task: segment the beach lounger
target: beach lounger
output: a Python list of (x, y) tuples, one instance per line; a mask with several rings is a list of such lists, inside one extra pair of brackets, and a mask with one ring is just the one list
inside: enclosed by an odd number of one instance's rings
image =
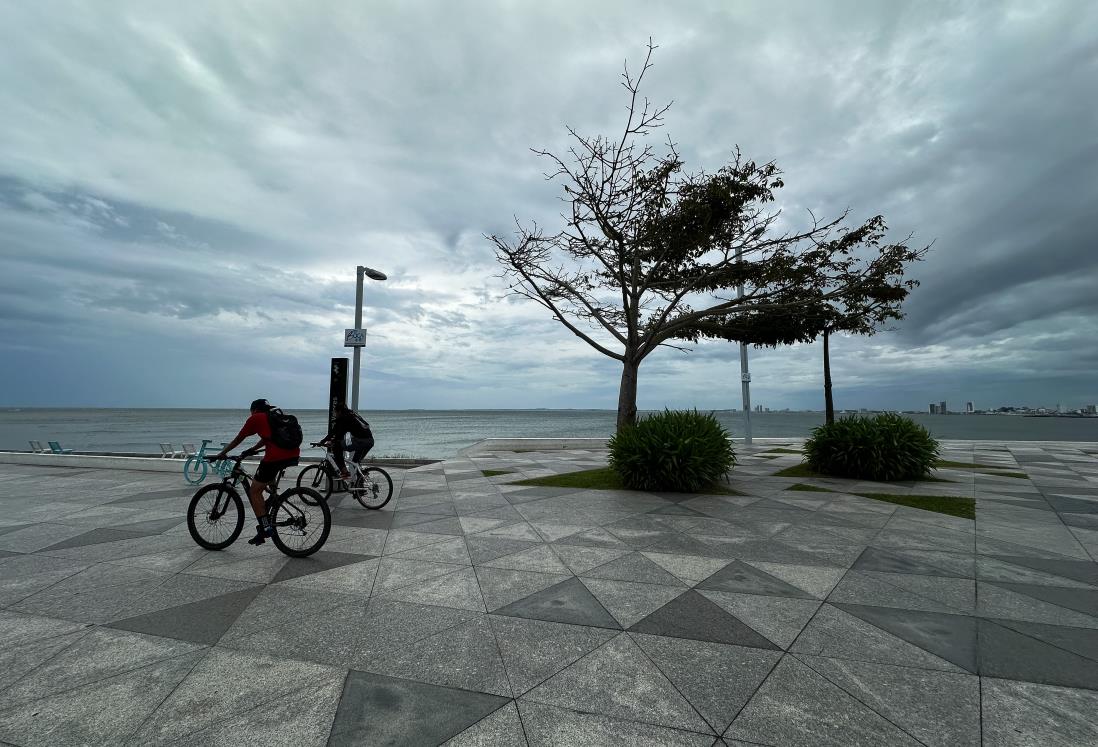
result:
[(74, 451), (70, 448), (62, 448), (58, 441), (48, 441), (48, 445), (52, 453), (57, 454), (69, 454)]
[(31, 449), (32, 453), (43, 453), (47, 450), (42, 445), (40, 441), (32, 440), (29, 442)]
[(173, 458), (184, 455), (182, 451), (176, 451), (171, 443), (160, 443), (159, 445), (162, 451), (162, 458)]
[(196, 454), (196, 449), (194, 444), (183, 444), (182, 447), (183, 454), (182, 455), (187, 457), (192, 456)]

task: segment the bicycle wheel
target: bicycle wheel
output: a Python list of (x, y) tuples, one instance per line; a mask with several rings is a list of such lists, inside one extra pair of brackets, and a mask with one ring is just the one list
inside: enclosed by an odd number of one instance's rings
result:
[(196, 492), (189, 505), (187, 516), (188, 529), (195, 542), (202, 547), (209, 550), (220, 550), (232, 544), (241, 533), (244, 523), (244, 510), (241, 496), (231, 487), (219, 483), (209, 485)]
[(331, 496), (333, 487), (332, 474), (322, 465), (312, 465), (302, 470), (297, 479), (296, 484), (298, 488), (305, 487), (310, 488), (318, 493), (326, 500)]
[(277, 548), (284, 553), (293, 557), (305, 557), (319, 550), (325, 542), (329, 534), (331, 526), (331, 515), (327, 503), (319, 493), (307, 487), (294, 487), (282, 493), (274, 503), (270, 511), (271, 521), (274, 531), (272, 539)]
[(199, 484), (206, 478), (208, 471), (208, 466), (205, 459), (192, 455), (185, 462), (183, 469), (185, 480), (190, 484), (195, 485)]
[(381, 468), (376, 466), (362, 468), (352, 484), (350, 491), (357, 501), (367, 509), (377, 510), (385, 506), (392, 496), (393, 486), (391, 478), (387, 472)]

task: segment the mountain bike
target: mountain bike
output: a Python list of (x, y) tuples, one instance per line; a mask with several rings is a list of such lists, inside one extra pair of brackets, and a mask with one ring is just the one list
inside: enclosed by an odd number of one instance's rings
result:
[[(364, 466), (347, 459), (348, 467), (353, 467), (353, 473), (350, 479), (345, 481), (340, 476), (340, 469), (330, 448), (326, 448), (325, 459), (319, 464), (310, 466), (301, 471), (297, 479), (297, 487), (310, 487), (320, 494), (326, 500), (337, 486), (345, 486), (347, 490), (363, 507), (373, 510), (381, 509), (388, 503), (392, 495), (393, 485), (390, 475), (379, 466)], [(312, 443), (312, 447), (321, 447), (321, 443)]]
[[(281, 552), (292, 557), (305, 557), (319, 550), (327, 540), (331, 527), (331, 514), (326, 502), (320, 494), (308, 487), (292, 487), (279, 494), (277, 488), (282, 472), (267, 487), (265, 502), (273, 530), (272, 541)], [(210, 484), (197, 491), (190, 502), (187, 515), (188, 530), (196, 543), (207, 550), (221, 550), (232, 544), (240, 536), (245, 520), (245, 503), (237, 489), (238, 484), (248, 495), (252, 479), (241, 467), (244, 454), (227, 460), (232, 463), (232, 468), (219, 483)]]

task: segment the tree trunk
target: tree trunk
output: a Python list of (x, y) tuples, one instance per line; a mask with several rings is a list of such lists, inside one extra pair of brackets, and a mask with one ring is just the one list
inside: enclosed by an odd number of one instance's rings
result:
[(617, 419), (617, 430), (621, 430), (625, 426), (635, 424), (637, 416), (636, 400), (637, 396), (637, 380), (639, 364), (628, 358), (623, 361), (623, 369), (620, 386)]
[(823, 351), (824, 373), (825, 413), (825, 420), (828, 425), (834, 423), (834, 408), (832, 392), (832, 384), (830, 368), (829, 351), (829, 333), (826, 329), (823, 333)]

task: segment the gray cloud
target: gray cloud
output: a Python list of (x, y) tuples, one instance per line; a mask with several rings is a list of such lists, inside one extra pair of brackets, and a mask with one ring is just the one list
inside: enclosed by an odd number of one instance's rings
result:
[[(666, 126), (693, 168), (719, 168), (737, 142), (751, 158), (777, 160), (787, 173), (784, 221), (803, 222), (807, 210), (886, 216), (895, 233), (935, 242), (899, 329), (870, 338), (840, 338), (832, 345), (840, 405), (913, 407), (942, 398), (1076, 403), (1098, 400), (1094, 364), (1098, 126), (1092, 91), (1098, 76), (1098, 9), (1082, 3), (730, 3), (714, 0), (681, 6), (634, 2), (458, 5), (337, 2), (324, 7), (246, 2), (136, 3), (102, 6), (13, 3), (0, 7), (0, 308), (0, 404), (239, 405), (257, 386), (288, 404), (311, 405), (325, 396), (326, 357), (343, 354), (341, 330), (352, 322), (354, 265), (377, 265), (391, 280), (366, 287), (367, 389), (390, 407), (615, 406), (618, 371), (532, 305), (506, 298), (484, 234), (509, 231), (515, 216), (554, 225), (560, 185), (546, 184), (530, 147), (562, 148), (567, 123), (584, 132), (615, 133), (624, 112), (616, 77), (626, 56), (638, 62), (650, 34), (659, 45), (647, 93), (656, 102), (675, 99)], [(736, 406), (735, 348), (708, 342), (688, 355), (662, 350), (641, 368), (641, 406)], [(752, 352), (756, 400), (774, 406), (819, 407), (819, 348), (810, 345)]]

